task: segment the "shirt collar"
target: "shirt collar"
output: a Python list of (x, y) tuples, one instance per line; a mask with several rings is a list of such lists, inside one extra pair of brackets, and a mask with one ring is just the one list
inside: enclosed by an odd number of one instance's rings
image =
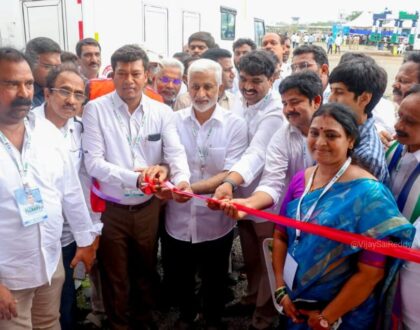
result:
[[(117, 109), (121, 109), (122, 108), (126, 110), (129, 115), (130, 113), (128, 110), (128, 106), (121, 98), (115, 90), (111, 96), (113, 104), (114, 104)], [(143, 93), (141, 99), (139, 106), (136, 109), (133, 113), (133, 114), (137, 112), (137, 110), (140, 110), (141, 112), (146, 113), (146, 110), (147, 106), (144, 106), (148, 104), (147, 96)]]
[(364, 123), (361, 125), (359, 125), (359, 132), (361, 136), (373, 128), (374, 124), (374, 119), (372, 118), (368, 118), (365, 123)]
[[(223, 123), (223, 112), (227, 110), (225, 110), (218, 104), (216, 104), (216, 107), (210, 118), (205, 122), (207, 123), (213, 121), (211, 120), (215, 120), (221, 123)], [(192, 106), (190, 106), (188, 110), (188, 113), (186, 117), (185, 116), (186, 119), (190, 118), (198, 123)]]
[(241, 97), (242, 101), (242, 104), (245, 109), (254, 110), (264, 109), (265, 107), (271, 99), (272, 97), (272, 89), (270, 89), (266, 95), (258, 102), (256, 104), (250, 105), (248, 106), (246, 101), (243, 96)]

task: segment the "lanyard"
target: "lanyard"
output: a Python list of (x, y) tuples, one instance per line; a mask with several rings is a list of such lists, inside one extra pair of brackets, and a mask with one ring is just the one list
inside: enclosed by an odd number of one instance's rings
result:
[(20, 159), (17, 159), (15, 156), (12, 145), (5, 135), (0, 131), (0, 141), (4, 146), (6, 150), (12, 159), (16, 167), (17, 168), (23, 184), (25, 188), (29, 188), (29, 184), (27, 176), (29, 165), (28, 160), (27, 162), (26, 157), (29, 152), (31, 145), (31, 137), (29, 125), (27, 118), (24, 119), (25, 132), (25, 136), (24, 145), (22, 149), (22, 153)]
[[(335, 175), (330, 181), (321, 193), (317, 199), (311, 206), (306, 214), (301, 219), (301, 204), (303, 199), (309, 191), (312, 185), (316, 171), (318, 167), (318, 165), (313, 172), (307, 185), (306, 186), (303, 194), (299, 200), (297, 207), (296, 215), (296, 219), (300, 221), (307, 222), (310, 218), (314, 211), (319, 201), (328, 191), (338, 179), (342, 176), (349, 166), (351, 162), (351, 158), (349, 156), (346, 161), (343, 165)], [(300, 230), (296, 228), (296, 240), (299, 240), (300, 236)]]
[(114, 108), (113, 110), (119, 124), (124, 134), (129, 145), (133, 161), (133, 166), (135, 166), (135, 160), (136, 158), (134, 150), (136, 146), (140, 143), (142, 131), (145, 123), (145, 114), (143, 114), (142, 119), (140, 126), (138, 130), (137, 136), (133, 139), (127, 128), (124, 123), (120, 113), (119, 112), (115, 110), (115, 105), (114, 103)]
[[(198, 153), (200, 160), (201, 166), (201, 170), (203, 173), (205, 165), (209, 152), (208, 151), (208, 145), (209, 139), (213, 131), (214, 125), (213, 123), (212, 125), (208, 132), (205, 140), (202, 146), (200, 147), (197, 142), (197, 145)], [(193, 136), (197, 141), (198, 131), (195, 127), (194, 122), (191, 117), (192, 130)]]

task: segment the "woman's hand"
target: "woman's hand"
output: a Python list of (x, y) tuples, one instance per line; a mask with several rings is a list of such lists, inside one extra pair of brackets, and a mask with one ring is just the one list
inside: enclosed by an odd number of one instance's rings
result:
[(283, 307), (284, 312), (287, 317), (291, 318), (294, 323), (300, 323), (304, 322), (299, 312), (293, 303), (288, 295), (287, 295), (282, 299), (281, 304), (282, 308)]
[(308, 317), (307, 322), (308, 325), (311, 329), (316, 330), (327, 330), (332, 328), (329, 326), (329, 322), (322, 316), (320, 311), (316, 310), (315, 311), (299, 310), (300, 313)]

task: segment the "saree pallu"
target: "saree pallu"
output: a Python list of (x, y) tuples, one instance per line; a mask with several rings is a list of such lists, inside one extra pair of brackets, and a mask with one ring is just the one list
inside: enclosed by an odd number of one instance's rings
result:
[[(309, 221), (310, 222), (350, 232), (361, 234), (377, 239), (385, 239), (409, 247), (414, 237), (414, 228), (400, 213), (393, 197), (389, 190), (383, 184), (374, 180), (362, 178), (350, 181), (335, 183), (327, 193), (319, 200), (318, 204)], [(299, 299), (315, 300), (327, 304), (338, 294), (343, 286), (352, 275), (357, 272), (358, 252), (362, 251), (361, 247), (346, 245), (314, 235), (302, 232), (298, 245), (294, 243), (297, 232), (292, 228), (287, 228), (288, 242), (288, 251), (294, 258), (298, 264), (292, 290), (288, 293), (292, 300)], [(386, 274), (384, 279), (369, 297), (360, 305), (344, 315), (339, 329), (374, 329), (380, 304), (386, 292), (402, 264), (401, 260), (388, 258), (386, 265)], [(319, 197), (323, 189), (319, 189), (307, 194), (303, 200), (301, 206), (302, 217)], [(295, 219), (298, 198), (287, 204), (287, 216)], [(289, 320), (288, 329), (309, 329), (306, 323), (300, 324), (294, 324)], [(328, 266), (344, 258), (344, 260), (336, 267), (325, 274)]]

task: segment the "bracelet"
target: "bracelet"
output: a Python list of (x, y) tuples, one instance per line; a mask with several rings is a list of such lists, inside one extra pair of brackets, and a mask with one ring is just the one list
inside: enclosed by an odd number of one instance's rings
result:
[(238, 189), (238, 185), (232, 180), (227, 178), (225, 178), (222, 182), (221, 184), (227, 183), (231, 185), (232, 187), (232, 191), (234, 192)]
[(287, 294), (286, 286), (282, 286), (278, 288), (277, 288), (274, 293), (274, 296), (277, 303), (280, 304), (280, 303)]

